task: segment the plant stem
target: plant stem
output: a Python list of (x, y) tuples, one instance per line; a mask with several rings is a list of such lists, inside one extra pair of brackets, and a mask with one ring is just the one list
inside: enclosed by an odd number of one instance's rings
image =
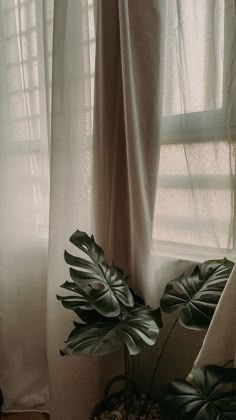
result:
[(164, 343), (155, 367), (153, 373), (148, 390), (147, 395), (150, 396), (155, 379), (158, 369), (159, 366), (163, 355), (167, 345), (171, 336), (172, 332), (174, 329), (178, 321), (178, 316), (170, 329), (168, 334)]
[[(168, 334), (163, 345), (158, 359), (157, 360), (153, 373), (148, 389), (146, 396), (146, 397), (144, 404), (144, 408), (147, 401), (151, 394), (153, 385), (154, 385), (155, 380), (157, 372), (165, 350), (170, 338), (173, 331), (178, 321), (178, 315), (175, 321), (170, 329)], [(145, 420), (147, 419), (150, 412), (152, 408), (152, 404), (151, 406), (147, 413), (145, 417)]]
[(131, 375), (130, 375), (132, 380), (134, 380), (135, 365), (135, 360), (133, 355), (131, 358)]
[(129, 371), (128, 362), (128, 358), (127, 349), (125, 345), (124, 347), (124, 363), (125, 371), (125, 375), (128, 379), (129, 372), (127, 371)]
[(127, 415), (129, 414), (130, 406), (130, 400), (129, 402), (130, 393), (129, 389), (130, 381), (132, 378), (132, 376), (130, 364), (129, 353), (126, 346), (124, 346), (124, 354), (125, 372), (126, 383), (125, 386), (125, 401), (124, 401)]
[(225, 363), (222, 367), (224, 367), (224, 368), (228, 366), (230, 364), (234, 362), (234, 360), (229, 360), (229, 361)]

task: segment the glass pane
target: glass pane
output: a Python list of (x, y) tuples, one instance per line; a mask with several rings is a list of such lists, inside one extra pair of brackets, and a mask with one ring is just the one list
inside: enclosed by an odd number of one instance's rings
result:
[(166, 31), (165, 60), (164, 83), (163, 116), (179, 114), (198, 112), (222, 108), (223, 98), (223, 70), (224, 48), (224, 20), (225, 2), (222, 0), (211, 0), (207, 1), (203, 0), (167, 0)]
[(234, 192), (233, 184), (235, 172), (233, 146), (224, 141), (215, 142), (211, 142), (202, 144), (196, 143), (184, 145), (183, 144), (162, 146), (158, 184), (153, 235), (153, 239), (167, 242), (200, 247), (201, 246), (220, 249), (233, 249), (233, 236), (234, 212), (233, 208)]

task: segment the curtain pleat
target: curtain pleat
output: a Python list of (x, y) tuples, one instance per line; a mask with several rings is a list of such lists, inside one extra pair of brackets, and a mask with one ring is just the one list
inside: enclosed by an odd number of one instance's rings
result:
[(162, 46), (161, 37), (163, 21), (164, 5), (157, 1), (148, 1), (148, 7), (143, 7), (143, 2), (138, 0), (128, 2), (113, 0), (98, 1), (97, 24), (97, 41), (95, 83), (94, 148), (94, 190), (95, 226), (96, 236), (104, 248), (109, 258), (131, 274), (135, 287), (142, 287), (142, 283), (147, 281), (147, 270), (152, 230), (160, 145), (159, 140), (161, 105), (161, 83), (162, 71), (161, 64)]
[(236, 266), (231, 274), (217, 307), (210, 326), (208, 330), (201, 349), (194, 365), (195, 367), (213, 364), (219, 366), (223, 366), (229, 363), (236, 365), (236, 334), (235, 330), (236, 308)]
[(63, 294), (59, 287), (69, 278), (69, 269), (64, 260), (64, 249), (72, 253), (77, 252), (69, 242), (69, 238), (74, 231), (79, 229), (91, 234), (92, 211), (91, 206), (91, 170), (93, 161), (92, 140), (93, 93), (92, 84), (94, 73), (94, 52), (95, 43), (94, 34), (93, 9), (92, 2), (87, 0), (69, 1), (60, 0), (55, 2), (54, 19), (52, 106), (51, 170), (50, 221), (50, 232), (47, 314), (47, 335), (50, 397), (50, 419), (55, 420), (69, 420), (88, 419), (95, 404), (102, 399), (104, 388), (107, 381), (114, 375), (122, 372), (119, 359), (99, 357), (62, 357), (59, 352), (73, 327), (72, 321), (77, 318), (72, 312), (66, 311), (56, 299), (56, 294)]

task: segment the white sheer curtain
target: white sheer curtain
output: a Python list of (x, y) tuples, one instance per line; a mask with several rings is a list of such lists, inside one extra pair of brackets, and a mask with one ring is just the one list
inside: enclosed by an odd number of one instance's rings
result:
[[(63, 252), (72, 231), (79, 227), (89, 232), (91, 223), (92, 114), (95, 42), (94, 29), (93, 1), (57, 1), (49, 0), (0, 0), (0, 116), (1, 130), (0, 153), (0, 194), (1, 198), (0, 215), (1, 238), (0, 265), (0, 345), (1, 357), (0, 384), (4, 397), (4, 410), (51, 410), (52, 418), (59, 419), (58, 413), (54, 413), (53, 403), (49, 404), (49, 383), (56, 406), (60, 407), (59, 400), (64, 405), (64, 411), (60, 409), (61, 418), (68, 418), (70, 409), (61, 396), (58, 385), (62, 392), (74, 387), (74, 406), (79, 405), (78, 410), (72, 410), (72, 418), (85, 418), (99, 396), (86, 390), (78, 405), (77, 394), (85, 384), (75, 387), (75, 381), (84, 369), (83, 381), (89, 382), (90, 388), (103, 389), (102, 375), (96, 369), (97, 361), (84, 361), (77, 366), (75, 360), (61, 361), (59, 350), (70, 329), (71, 317), (60, 307), (55, 297), (67, 275), (64, 268)], [(51, 185), (49, 274), (48, 270), (49, 204), (49, 176), (50, 150), (51, 154)], [(52, 119), (51, 124), (51, 85), (53, 89)], [(54, 46), (52, 55), (52, 34), (54, 38)], [(46, 298), (48, 294), (48, 310), (46, 310)], [(53, 82), (51, 80), (53, 61)], [(56, 17), (53, 23), (53, 10)], [(86, 371), (89, 364), (90, 374)], [(48, 372), (48, 360), (51, 365)], [(68, 377), (66, 382), (63, 375)]]
[[(146, 296), (151, 304), (157, 305), (166, 283), (184, 272), (189, 272), (196, 263), (206, 260), (226, 257), (236, 262), (235, 187), (236, 157), (235, 153), (236, 91), (236, 51), (235, 47), (236, 33), (236, 17), (235, 0), (216, 1), (168, 0), (167, 4), (166, 23), (164, 85), (160, 162), (156, 200), (151, 261), (152, 274), (146, 290)], [(198, 356), (202, 341), (202, 335), (195, 334), (188, 337), (180, 329), (176, 330), (159, 373), (158, 384), (165, 383), (168, 378), (186, 375), (191, 370), (193, 358), (197, 356), (196, 365), (215, 364), (221, 365), (235, 359), (236, 339), (234, 332), (235, 307), (236, 295), (234, 270), (220, 301)], [(176, 368), (175, 352), (183, 354), (182, 359)], [(173, 322), (169, 317), (166, 322)], [(173, 344), (176, 348), (173, 354)]]
[(93, 406), (101, 399), (106, 380), (114, 374), (120, 372), (119, 360), (112, 365), (112, 359), (85, 357), (61, 357), (59, 351), (73, 326), (72, 322), (75, 317), (72, 312), (66, 311), (55, 298), (56, 294), (60, 294), (59, 286), (69, 279), (69, 272), (64, 260), (64, 249), (74, 252), (73, 246), (69, 244), (69, 237), (77, 228), (91, 234), (92, 211), (91, 198), (93, 153), (92, 152), (92, 120), (95, 41), (93, 7), (93, 1), (81, 0), (72, 1), (58, 0), (54, 4), (54, 29), (52, 111), (51, 168), (50, 235), (49, 258), (47, 328), (50, 398), (50, 414), (52, 419), (59, 420), (67, 420), (87, 419), (91, 413)]
[(51, 36), (53, 12), (52, 3), (30, 0), (1, 0), (0, 5), (0, 159), (0, 227), (1, 236), (0, 267), (0, 382), (4, 397), (5, 409), (45, 408), (48, 400), (46, 350), (46, 294), (49, 185), (48, 132), (47, 118), (49, 107), (49, 72), (51, 49)]
[(154, 230), (154, 237), (161, 247), (179, 247), (179, 254), (185, 255), (186, 248), (192, 250), (192, 254), (235, 255), (235, 213), (234, 202), (235, 180), (234, 130), (235, 118), (235, 92), (234, 88), (235, 80), (234, 72), (235, 68), (235, 15), (234, 2), (230, 0), (222, 1), (193, 1), (182, 0), (168, 2), (167, 15), (165, 58), (165, 67), (161, 162), (156, 211), (156, 226)]

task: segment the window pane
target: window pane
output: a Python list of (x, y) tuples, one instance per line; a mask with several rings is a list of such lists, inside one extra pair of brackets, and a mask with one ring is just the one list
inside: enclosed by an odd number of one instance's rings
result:
[(225, 2), (222, 0), (167, 0), (166, 35), (165, 58), (164, 85), (164, 93), (163, 116), (212, 110), (222, 108), (223, 98), (223, 70), (224, 48), (224, 18)]
[(234, 198), (233, 179), (235, 172), (233, 147), (224, 141), (211, 142), (202, 144), (196, 143), (186, 145), (180, 144), (164, 145), (161, 149), (161, 155), (158, 188), (155, 213), (155, 219), (153, 235), (153, 239), (172, 243), (176, 243), (189, 246), (206, 247), (221, 249), (232, 249), (233, 245), (232, 237), (234, 220), (233, 202)]

